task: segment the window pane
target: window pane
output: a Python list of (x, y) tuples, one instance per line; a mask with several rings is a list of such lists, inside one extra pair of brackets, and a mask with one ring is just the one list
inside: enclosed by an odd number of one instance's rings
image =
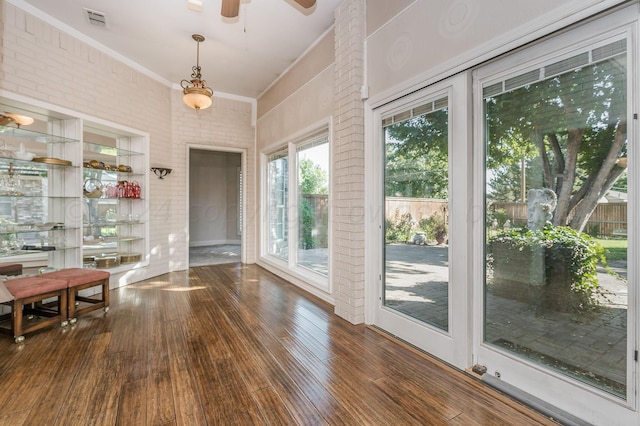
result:
[(449, 294), (448, 243), (447, 237), (449, 204), (448, 199), (449, 178), (448, 173), (448, 100), (444, 98), (393, 116), (383, 122), (385, 129), (385, 253), (384, 306), (444, 330), (448, 330)]
[(298, 230), (298, 265), (310, 269), (323, 275), (328, 275), (328, 217), (329, 213), (328, 204), (329, 176), (329, 145), (326, 136), (313, 142), (303, 145), (297, 150), (299, 219)]
[(288, 259), (288, 212), (287, 208), (288, 190), (288, 162), (286, 156), (273, 155), (268, 162), (268, 220), (269, 224), (268, 233), (268, 253), (284, 259)]
[(627, 331), (627, 117), (626, 56), (623, 43), (617, 42), (610, 46), (579, 54), (537, 70), (484, 86), (486, 153), (485, 159), (486, 241), (485, 308), (484, 341), (513, 354), (624, 398), (626, 393)]

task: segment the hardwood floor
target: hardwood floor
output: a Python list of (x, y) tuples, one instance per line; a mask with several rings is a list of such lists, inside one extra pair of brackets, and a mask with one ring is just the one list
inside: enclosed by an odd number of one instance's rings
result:
[(111, 310), (105, 317), (97, 311), (79, 318), (74, 327), (49, 329), (29, 335), (23, 345), (16, 345), (10, 337), (0, 336), (0, 425), (233, 425), (529, 425), (554, 423), (467, 376), (410, 349), (364, 326), (354, 326), (332, 314), (333, 308), (254, 265), (232, 264), (192, 268), (188, 271), (169, 274), (111, 291)]

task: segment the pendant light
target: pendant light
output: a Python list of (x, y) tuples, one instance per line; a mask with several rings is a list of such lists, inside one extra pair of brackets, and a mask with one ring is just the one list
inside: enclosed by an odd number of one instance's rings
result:
[(201, 109), (205, 109), (211, 106), (213, 93), (212, 89), (208, 87), (206, 81), (201, 78), (201, 68), (199, 64), (199, 44), (205, 40), (204, 36), (197, 34), (193, 34), (192, 37), (197, 43), (197, 64), (192, 68), (193, 72), (190, 80), (182, 80), (181, 85), (184, 95), (183, 100), (186, 105), (199, 111)]

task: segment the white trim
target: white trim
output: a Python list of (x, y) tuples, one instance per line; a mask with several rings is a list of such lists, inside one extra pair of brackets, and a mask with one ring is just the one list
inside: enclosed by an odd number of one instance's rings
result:
[(222, 240), (201, 240), (193, 242), (189, 241), (189, 247), (202, 247), (216, 245), (241, 245), (241, 240), (233, 240), (226, 239)]
[[(617, 5), (624, 3), (627, 0), (575, 0), (570, 3), (559, 7), (525, 24), (510, 31), (452, 59), (381, 92), (369, 99), (373, 108), (380, 106), (463, 71), (468, 70), (485, 62), (555, 32)], [(405, 12), (409, 12), (408, 7)]]
[[(246, 176), (247, 164), (247, 148), (236, 148), (224, 146), (195, 144), (188, 143), (185, 145), (186, 151), (186, 165), (185, 190), (187, 210), (187, 214), (185, 220), (185, 229), (189, 230), (189, 214), (190, 199), (189, 195), (190, 181), (189, 173), (190, 167), (190, 151), (193, 149), (217, 152), (237, 153), (241, 154), (241, 167)], [(243, 230), (240, 241), (241, 249), (241, 256), (240, 263), (247, 263), (247, 234), (246, 230), (247, 224), (246, 220), (242, 223)], [(246, 201), (246, 179), (243, 179), (243, 204), (242, 202), (243, 215), (246, 219), (246, 210), (247, 206)], [(189, 262), (188, 248), (192, 246), (188, 231), (185, 238), (187, 258), (187, 266)]]
[[(471, 83), (469, 74), (461, 74), (386, 105), (364, 116), (369, 117), (366, 129), (372, 133), (375, 143), (368, 145), (365, 153), (368, 166), (366, 170), (366, 219), (365, 242), (366, 250), (365, 321), (378, 326), (460, 369), (468, 368), (471, 364), (470, 318), (471, 292), (470, 269), (467, 261), (471, 243), (468, 238), (469, 225), (467, 217), (468, 200), (471, 196), (469, 179), (471, 155), (471, 143), (469, 126)], [(386, 272), (382, 258), (385, 247), (383, 231), (384, 217), (384, 133), (381, 119), (443, 97), (447, 97), (449, 114), (448, 123), (449, 211), (450, 225), (448, 255), (448, 324), (447, 331), (437, 328), (383, 305), (384, 293), (383, 278)]]
[(294, 285), (332, 305), (335, 305), (335, 301), (331, 293), (326, 291), (321, 287), (313, 284), (313, 275), (317, 275), (308, 270), (305, 270), (301, 268), (293, 269), (289, 268), (285, 262), (272, 256), (267, 257), (260, 257), (256, 263), (260, 266), (280, 277), (288, 281)]

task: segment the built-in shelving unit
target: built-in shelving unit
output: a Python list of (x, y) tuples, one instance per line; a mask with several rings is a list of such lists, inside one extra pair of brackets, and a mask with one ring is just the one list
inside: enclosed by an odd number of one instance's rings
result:
[(146, 161), (144, 140), (140, 137), (123, 135), (100, 129), (86, 129), (83, 147), (83, 190), (84, 204), (83, 227), (83, 262), (85, 266), (103, 268), (126, 268), (128, 264), (137, 264), (143, 261), (147, 252), (147, 226), (145, 192), (148, 166)]
[[(145, 196), (148, 186), (148, 135), (123, 126), (98, 120), (4, 99), (0, 100), (0, 149), (0, 262), (22, 263), (27, 268), (97, 267), (119, 272), (146, 265), (149, 251), (148, 200)], [(35, 121), (27, 126), (6, 119), (6, 113), (32, 117)]]

